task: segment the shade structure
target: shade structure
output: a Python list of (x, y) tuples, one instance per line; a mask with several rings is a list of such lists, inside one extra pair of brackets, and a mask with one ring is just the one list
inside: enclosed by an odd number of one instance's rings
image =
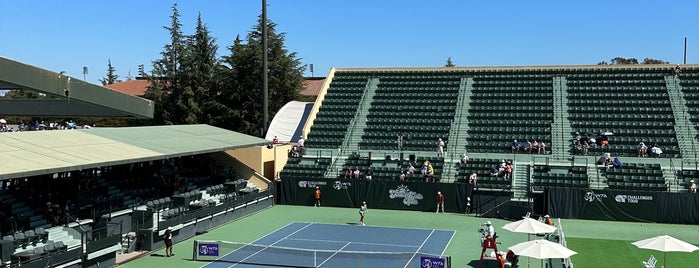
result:
[(664, 252), (663, 267), (666, 267), (667, 252), (691, 252), (699, 250), (699, 247), (675, 238), (671, 236), (667, 235), (663, 235), (655, 237), (646, 239), (631, 243), (639, 248), (655, 250), (659, 251)]
[(510, 231), (519, 233), (536, 234), (552, 233), (556, 231), (556, 227), (541, 222), (532, 218), (526, 217), (524, 219), (504, 225), (502, 228)]
[(543, 259), (558, 258), (567, 258), (578, 253), (571, 250), (562, 245), (547, 240), (541, 239), (534, 240), (520, 243), (509, 247), (516, 255), (523, 256), (531, 257), (541, 259), (541, 264), (543, 268)]

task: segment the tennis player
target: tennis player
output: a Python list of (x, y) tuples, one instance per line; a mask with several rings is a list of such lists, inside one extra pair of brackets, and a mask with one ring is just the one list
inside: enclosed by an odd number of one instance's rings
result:
[(362, 206), (361, 206), (359, 211), (360, 217), (360, 223), (361, 225), (365, 225), (364, 221), (365, 213), (366, 213), (368, 209), (367, 206), (366, 201), (363, 201)]

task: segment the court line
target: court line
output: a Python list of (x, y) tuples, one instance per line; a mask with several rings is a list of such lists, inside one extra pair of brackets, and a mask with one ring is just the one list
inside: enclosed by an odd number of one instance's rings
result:
[(423, 242), (418, 249), (413, 255), (410, 259), (405, 265), (404, 268), (407, 268), (410, 264), (411, 262), (420, 251), (421, 249), (424, 245), (429, 239), (435, 231), (434, 228), (430, 233), (427, 238), (425, 238)]
[(453, 231), (452, 235), (449, 240), (445, 247), (444, 248), (441, 254), (439, 254), (443, 256), (450, 244), (454, 237), (456, 233), (456, 231)]
[(413, 248), (417, 248), (418, 246), (403, 245), (395, 244), (374, 243), (364, 242), (352, 242), (348, 241), (330, 240), (313, 239), (293, 238), (286, 238), (286, 240), (311, 241), (309, 242), (326, 242), (347, 243), (359, 244), (368, 245), (387, 246), (402, 247)]
[(316, 266), (316, 267), (320, 267), (325, 263), (331, 259), (345, 248), (351, 244), (351, 242), (347, 242), (344, 246), (334, 253), (328, 258), (321, 263), (317, 265)]
[(270, 247), (293, 235), (312, 225), (312, 223), (310, 224), (308, 224), (286, 236), (271, 244), (261, 249), (245, 258), (240, 261), (240, 263), (237, 263), (230, 266), (228, 267), (233, 267), (256, 255), (257, 254)]
[[(431, 230), (442, 231), (448, 231), (453, 232), (456, 230), (442, 229), (434, 229), (424, 228), (404, 227), (387, 226), (373, 225), (368, 225), (366, 226), (360, 226), (363, 228), (379, 228), (394, 229), (398, 229), (419, 230), (427, 231)], [(331, 225), (348, 226), (352, 226), (352, 224), (346, 224), (348, 223), (343, 224), (337, 223), (324, 223), (304, 222), (295, 222), (298, 223), (306, 223), (322, 225)]]
[[(285, 228), (290, 226), (291, 225), (296, 223), (297, 222), (292, 222), (280, 227), (273, 231), (257, 239), (250, 243), (251, 244), (256, 244), (254, 243), (264, 238)], [(227, 254), (225, 255), (220, 257), (214, 261), (208, 263), (201, 266), (199, 267), (202, 268), (203, 268), (210, 264), (214, 262), (219, 261), (223, 258), (229, 254)]]

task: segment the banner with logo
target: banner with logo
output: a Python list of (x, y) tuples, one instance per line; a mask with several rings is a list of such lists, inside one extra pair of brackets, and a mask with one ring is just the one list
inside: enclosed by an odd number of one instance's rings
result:
[(657, 220), (656, 213), (656, 201), (655, 193), (650, 192), (614, 191), (612, 190), (586, 190), (583, 199), (584, 201), (581, 210), (581, 218), (599, 220), (633, 221), (648, 222), (654, 222)]
[(375, 180), (371, 181), (360, 180), (328, 179), (284, 179), (281, 184), (280, 199), (282, 204), (301, 205), (313, 206), (315, 199), (315, 190), (317, 186), (321, 191), (321, 206), (352, 207), (358, 207), (365, 200), (370, 208), (414, 210), (425, 211), (436, 211), (437, 202), (436, 200), (437, 192), (441, 192), (445, 199), (445, 212), (464, 212), (466, 197), (470, 192), (468, 185), (453, 183), (437, 183)]
[(333, 180), (329, 179), (311, 179), (307, 180), (301, 179), (284, 179), (282, 182), (282, 187), (280, 199), (282, 204), (303, 205), (313, 206), (315, 203), (315, 191), (317, 186), (321, 193), (321, 206), (342, 207), (357, 207), (355, 201), (355, 181), (340, 179)]
[(611, 190), (597, 190), (573, 188), (550, 188), (548, 191), (548, 213), (554, 217), (599, 220), (630, 221), (653, 222), (657, 221), (656, 212), (656, 193), (650, 192), (621, 191)]

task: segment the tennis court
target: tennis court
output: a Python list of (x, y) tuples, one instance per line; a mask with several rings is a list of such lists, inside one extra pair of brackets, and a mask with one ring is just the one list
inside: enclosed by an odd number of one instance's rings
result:
[[(217, 255), (223, 255), (211, 259), (218, 259), (201, 267), (208, 268), (237, 267), (241, 268), (289, 266), (294, 267), (420, 267), (420, 263), (423, 258), (437, 258), (443, 255), (456, 231), (446, 230), (367, 226), (349, 224), (328, 224), (293, 222), (246, 245), (217, 241)], [(198, 243), (211, 245), (212, 241), (198, 241)], [(200, 260), (206, 260), (205, 256), (196, 256)]]

